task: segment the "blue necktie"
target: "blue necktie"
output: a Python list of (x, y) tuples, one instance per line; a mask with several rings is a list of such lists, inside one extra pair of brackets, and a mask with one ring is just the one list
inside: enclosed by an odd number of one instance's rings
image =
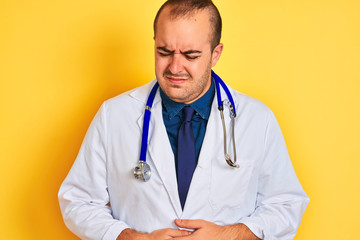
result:
[(178, 137), (178, 164), (177, 171), (178, 189), (181, 205), (183, 209), (185, 204), (185, 203), (189, 187), (191, 182), (192, 176), (196, 166), (196, 161), (195, 144), (191, 122), (191, 120), (195, 112), (193, 108), (189, 106), (185, 106), (183, 109), (184, 116), (184, 120), (179, 130)]

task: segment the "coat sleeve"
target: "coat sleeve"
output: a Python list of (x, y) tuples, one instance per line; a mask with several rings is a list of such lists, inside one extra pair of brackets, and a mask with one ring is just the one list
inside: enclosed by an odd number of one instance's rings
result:
[(71, 231), (82, 239), (97, 239), (112, 240), (117, 238), (121, 231), (128, 227), (126, 223), (120, 221), (113, 218), (111, 208), (107, 205), (109, 201), (109, 196), (107, 188), (106, 146), (107, 146), (106, 109), (105, 102), (94, 118), (87, 132), (77, 157), (68, 175), (62, 184), (59, 191), (58, 197), (61, 210), (65, 224)]
[(303, 190), (298, 180), (290, 159), (282, 133), (273, 113), (269, 110), (266, 127), (264, 156), (258, 180), (258, 191), (255, 211), (250, 216), (243, 218), (240, 222), (246, 225), (256, 235), (261, 239), (270, 240), (285, 240), (293, 239), (301, 222), (302, 216), (309, 202), (309, 199)]

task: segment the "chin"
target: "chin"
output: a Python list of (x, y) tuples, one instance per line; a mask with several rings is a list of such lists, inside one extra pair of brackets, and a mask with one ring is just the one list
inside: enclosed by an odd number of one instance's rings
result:
[(176, 102), (183, 102), (182, 100), (183, 98), (181, 93), (180, 90), (172, 89), (166, 89), (168, 90), (164, 91), (167, 96), (172, 100)]

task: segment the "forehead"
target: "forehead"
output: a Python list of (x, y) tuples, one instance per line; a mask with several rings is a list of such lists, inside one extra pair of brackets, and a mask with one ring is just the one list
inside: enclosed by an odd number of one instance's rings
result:
[(207, 10), (195, 11), (192, 13), (184, 16), (180, 16), (175, 18), (170, 14), (171, 8), (169, 7), (164, 8), (159, 17), (156, 28), (155, 43), (158, 46), (164, 46), (172, 50), (187, 50), (202, 49), (210, 47), (210, 41), (212, 32), (209, 14)]

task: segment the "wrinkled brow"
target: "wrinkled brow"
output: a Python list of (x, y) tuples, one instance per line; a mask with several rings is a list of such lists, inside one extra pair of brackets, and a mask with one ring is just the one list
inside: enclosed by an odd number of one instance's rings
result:
[[(179, 51), (183, 54), (194, 54), (198, 53), (198, 54), (202, 53), (201, 51), (197, 50), (190, 50), (183, 52)], [(157, 47), (157, 49), (163, 51), (167, 53), (173, 53), (176, 51), (171, 51), (165, 47)]]

